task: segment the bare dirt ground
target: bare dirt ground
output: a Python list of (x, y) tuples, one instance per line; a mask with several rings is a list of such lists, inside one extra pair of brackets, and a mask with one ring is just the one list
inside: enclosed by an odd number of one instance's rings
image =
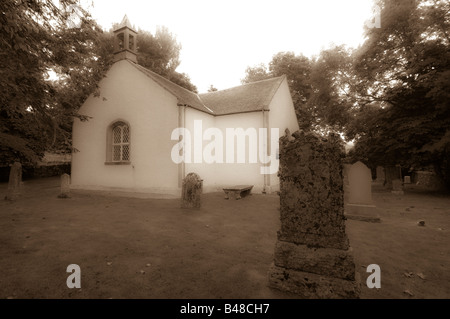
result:
[[(279, 197), (275, 195), (252, 195), (239, 200), (225, 200), (223, 193), (204, 194), (202, 208), (198, 210), (181, 209), (179, 199), (144, 199), (120, 197), (94, 193), (73, 193), (69, 199), (56, 198), (59, 193), (59, 177), (25, 181), (23, 196), (15, 202), (3, 201), (8, 184), (0, 185), (0, 298), (269, 298), (298, 298), (295, 296), (267, 288), (267, 272), (272, 261), (279, 221)], [(346, 226), (362, 285), (361, 298), (450, 298), (450, 196), (416, 191), (411, 185), (403, 196), (397, 196), (375, 187), (373, 196), (382, 218), (381, 224), (348, 220)], [(365, 284), (368, 274), (365, 268), (370, 264), (378, 264), (381, 268), (381, 289), (368, 289)], [(69, 289), (66, 285), (67, 274), (66, 269), (69, 264), (78, 264), (81, 269), (81, 289)], [(416, 225), (419, 220), (425, 220), (425, 227)]]

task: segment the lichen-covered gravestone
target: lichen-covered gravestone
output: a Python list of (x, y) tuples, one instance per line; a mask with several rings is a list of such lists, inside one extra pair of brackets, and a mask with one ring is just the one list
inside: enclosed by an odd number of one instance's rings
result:
[(342, 164), (344, 152), (339, 136), (333, 134), (325, 140), (313, 134), (298, 132), (293, 133), (293, 140), (286, 136), (280, 138), (280, 213), (281, 227), (275, 249), (274, 262), (269, 271), (269, 286), (275, 288), (297, 294), (304, 298), (359, 298), (359, 283), (356, 278), (354, 261), (349, 247), (349, 243), (345, 230)]
[(201, 208), (201, 203), (202, 187), (203, 183), (199, 176), (195, 173), (190, 173), (183, 179), (182, 190), (182, 208)]
[(60, 194), (57, 196), (60, 198), (69, 198), (70, 196), (70, 175), (66, 174), (62, 174), (61, 177), (61, 181)]
[(372, 185), (372, 179), (371, 170), (365, 165), (359, 161), (350, 166), (347, 173), (349, 185), (348, 190), (348, 200), (345, 204), (345, 213), (347, 218), (371, 222), (380, 222), (378, 211), (372, 200), (372, 193), (371, 189)]
[(17, 199), (20, 195), (21, 194), (22, 174), (22, 165), (18, 162), (14, 162), (14, 163), (11, 167), (10, 171), (8, 187), (7, 191), (7, 195), (5, 196), (5, 200), (13, 200)]

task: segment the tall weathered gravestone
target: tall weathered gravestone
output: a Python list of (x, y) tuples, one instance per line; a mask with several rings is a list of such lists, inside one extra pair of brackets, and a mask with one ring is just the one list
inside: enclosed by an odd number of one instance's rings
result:
[(373, 205), (371, 188), (372, 178), (370, 169), (361, 162), (358, 161), (351, 166), (348, 170), (348, 181), (349, 185), (348, 190), (348, 200), (345, 206), (346, 218), (374, 222), (379, 222), (380, 220), (378, 212), (374, 203)]
[(18, 162), (14, 162), (10, 169), (8, 188), (7, 191), (7, 195), (5, 196), (5, 200), (14, 200), (18, 198), (21, 194), (22, 174), (22, 165)]
[(359, 298), (359, 284), (355, 274), (355, 266), (345, 229), (342, 167), (343, 147), (338, 136), (334, 135), (325, 140), (315, 135), (296, 131), (292, 138), (286, 135), (280, 139), (280, 213), (281, 227), (275, 249), (274, 262), (269, 271), (269, 286), (275, 288), (297, 294), (304, 298)]
[(190, 173), (183, 179), (182, 190), (182, 205), (181, 203), (182, 208), (201, 208), (201, 203), (202, 187), (203, 183), (199, 176), (195, 173)]
[(391, 193), (398, 195), (402, 195), (404, 194), (403, 187), (402, 174), (400, 165), (396, 165), (395, 167), (396, 173), (395, 178), (393, 178), (392, 183), (392, 189)]
[(385, 187), (390, 190), (394, 194), (398, 195), (402, 195), (404, 194), (403, 189), (403, 184), (402, 179), (401, 168), (400, 164), (395, 166), (387, 166), (386, 169), (386, 178)]
[(69, 198), (70, 196), (70, 175), (66, 174), (62, 174), (61, 177), (61, 181), (60, 194), (57, 196), (60, 198)]
[(385, 180), (385, 171), (384, 167), (380, 166), (377, 166), (376, 171), (376, 180), (375, 180), (377, 183), (384, 184)]

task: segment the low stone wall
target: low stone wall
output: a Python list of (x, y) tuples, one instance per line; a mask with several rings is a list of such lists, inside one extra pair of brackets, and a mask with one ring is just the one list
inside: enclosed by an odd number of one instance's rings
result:
[(55, 176), (59, 176), (63, 174), (69, 174), (70, 176), (71, 170), (71, 164), (69, 163), (66, 163), (62, 164), (43, 166), (39, 166), (32, 169), (32, 173), (34, 178), (48, 177)]
[[(65, 173), (70, 175), (71, 171), (71, 163), (60, 163), (62, 164), (46, 165), (42, 166), (32, 167), (27, 166), (23, 167), (23, 172), (22, 179), (41, 178), (46, 177), (59, 176)], [(0, 182), (8, 182), (9, 178), (10, 166), (6, 167), (0, 167)]]
[(444, 183), (443, 182), (434, 172), (426, 171), (415, 171), (412, 175), (412, 182), (415, 183), (416, 187), (417, 187), (428, 190), (436, 191), (445, 189)]

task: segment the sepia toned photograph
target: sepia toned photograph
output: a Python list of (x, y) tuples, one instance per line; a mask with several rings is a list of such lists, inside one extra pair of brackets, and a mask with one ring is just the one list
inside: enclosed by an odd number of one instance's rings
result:
[(276, 316), (275, 302), (315, 299), (450, 299), (450, 2), (446, 0), (231, 0), (225, 1), (189, 0), (1, 0), (0, 5), (0, 299), (116, 299), (179, 300), (173, 311), (179, 318), (194, 314), (203, 316), (252, 315)]

